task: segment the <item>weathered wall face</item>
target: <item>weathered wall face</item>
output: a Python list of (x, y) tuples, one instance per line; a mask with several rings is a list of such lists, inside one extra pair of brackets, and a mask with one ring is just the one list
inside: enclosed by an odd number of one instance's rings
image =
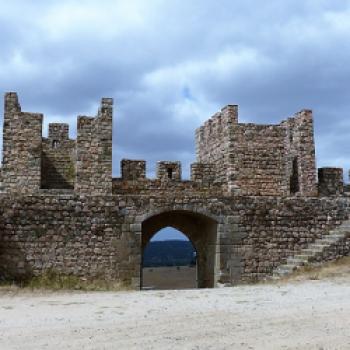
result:
[(234, 170), (230, 180), (238, 190), (236, 191), (241, 195), (264, 195), (281, 196), (285, 195), (290, 191), (287, 187), (284, 159), (285, 150), (284, 146), (285, 136), (285, 130), (279, 126), (246, 124), (238, 124), (233, 127), (231, 138), (231, 142), (232, 148), (230, 161)]
[(216, 175), (216, 181), (225, 184), (229, 183), (231, 175), (231, 164), (230, 160), (232, 153), (230, 136), (234, 125), (237, 124), (238, 116), (238, 106), (230, 105), (224, 108), (218, 113), (211, 118), (201, 127), (196, 130), (196, 154), (198, 163), (211, 164), (215, 165)]
[(41, 179), (41, 156), (42, 114), (22, 112), (16, 93), (7, 93), (5, 97), (3, 135), (3, 159), (2, 176), (3, 186), (12, 191), (24, 193), (31, 193), (39, 190)]
[(121, 226), (124, 221), (121, 218), (120, 211), (126, 204), (124, 200), (102, 198), (96, 197), (88, 200), (71, 195), (37, 195), (39, 196), (15, 197), (1, 197), (5, 206), (1, 208), (1, 218), (0, 268), (3, 275), (17, 277), (36, 274), (52, 269), (58, 272), (62, 273), (88, 277), (104, 277), (123, 281), (131, 278), (129, 258), (132, 254), (128, 246), (129, 239), (127, 233), (123, 231)]
[[(213, 283), (234, 284), (242, 281), (251, 282), (265, 277), (270, 274), (274, 268), (285, 262), (287, 257), (294, 254), (348, 218), (350, 201), (346, 198), (330, 199), (311, 198), (307, 199), (294, 198), (286, 199), (267, 197), (237, 197), (234, 201), (226, 197), (209, 196), (205, 198), (200, 194), (182, 195), (181, 198), (171, 191), (165, 196), (109, 196), (43, 195), (20, 197), (1, 195), (0, 235), (0, 274), (10, 277), (25, 275), (37, 275), (51, 269), (61, 273), (87, 277), (107, 278), (139, 286), (142, 250), (153, 231), (169, 225), (181, 229), (187, 228), (189, 237), (194, 240), (197, 246), (212, 247), (214, 252), (203, 255), (207, 262), (200, 261), (203, 281), (214, 279)], [(208, 233), (194, 229), (206, 221), (215, 223), (216, 232)], [(183, 218), (179, 213), (185, 213), (188, 220)], [(209, 239), (210, 244), (203, 244)], [(153, 226), (146, 225), (151, 222)]]
[[(317, 196), (316, 169), (315, 153), (314, 132), (312, 111), (308, 110), (303, 110), (300, 112), (295, 114), (293, 118), (290, 118), (280, 124), (286, 129), (285, 152), (285, 159), (287, 171), (286, 174), (286, 178), (289, 183), (289, 188), (291, 193), (303, 196)], [(293, 189), (292, 180), (297, 181), (297, 185)]]
[(229, 106), (215, 115), (196, 131), (196, 139), (197, 161), (215, 165), (217, 180), (227, 184), (228, 193), (238, 195), (259, 195), (286, 196), (291, 195), (313, 196), (317, 195), (316, 180), (315, 150), (314, 145), (312, 112), (304, 110), (278, 125), (262, 125), (238, 123), (238, 117), (237, 106)]
[(79, 193), (95, 194), (98, 195), (112, 193), (112, 110), (113, 100), (109, 98), (103, 98), (97, 118), (85, 117), (78, 117), (77, 134), (77, 160), (76, 165), (77, 175), (75, 187), (75, 191)]
[(290, 198), (283, 199), (273, 198), (267, 199), (257, 197), (244, 199), (246, 209), (240, 217), (240, 224), (243, 228), (243, 234), (242, 245), (235, 248), (243, 260), (241, 280), (251, 281), (258, 280), (270, 275), (275, 268), (285, 263), (287, 258), (293, 256), (319, 238), (325, 237), (330, 230), (338, 226), (349, 217), (349, 200), (345, 198), (332, 199), (304, 198)]
[(75, 141), (69, 139), (69, 128), (68, 124), (63, 124), (53, 123), (49, 125), (49, 131), (48, 138), (43, 138), (42, 143), (41, 177), (41, 189), (72, 189), (74, 188), (76, 173), (75, 167), (76, 157), (76, 146)]
[(216, 171), (215, 166), (214, 164), (200, 163), (195, 163), (191, 164), (191, 181), (198, 183), (203, 187), (208, 187), (211, 185), (219, 184), (219, 182), (216, 178)]

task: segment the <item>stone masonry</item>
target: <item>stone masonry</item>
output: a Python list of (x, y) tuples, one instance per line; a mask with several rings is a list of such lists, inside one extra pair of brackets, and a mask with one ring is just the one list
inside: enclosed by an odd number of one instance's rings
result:
[(276, 125), (239, 124), (237, 106), (229, 105), (213, 116), (196, 131), (196, 162), (192, 164), (190, 180), (181, 180), (181, 163), (176, 161), (158, 161), (156, 178), (147, 178), (145, 160), (121, 160), (121, 177), (112, 178), (112, 139), (113, 99), (103, 98), (96, 117), (79, 116), (77, 123), (77, 140), (70, 139), (68, 124), (49, 124), (48, 138), (42, 137), (43, 114), (23, 112), (16, 93), (10, 92), (5, 95), (3, 138), (3, 162), (0, 174), (0, 279), (20, 280), (52, 271), (65, 275), (73, 275), (85, 278), (102, 278), (129, 284), (138, 289), (142, 284), (142, 252), (148, 242), (157, 231), (168, 226), (176, 228), (188, 236), (197, 250), (198, 264), (198, 287), (212, 287), (261, 280), (270, 276), (288, 261), (322, 242), (322, 252), (316, 256), (319, 263), (350, 254), (350, 234), (335, 234), (337, 228), (343, 232), (350, 213), (349, 187), (343, 185), (343, 170), (336, 168), (323, 168), (316, 171), (312, 111), (304, 110)]

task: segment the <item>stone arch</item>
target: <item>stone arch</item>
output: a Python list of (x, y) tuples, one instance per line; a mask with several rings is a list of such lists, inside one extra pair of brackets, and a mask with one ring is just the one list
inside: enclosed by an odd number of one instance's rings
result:
[[(169, 210), (162, 209), (142, 216), (140, 226), (141, 232), (141, 254), (153, 235), (161, 229), (165, 227), (172, 227), (182, 232), (187, 236), (194, 246), (197, 252), (198, 278), (198, 288), (208, 288), (215, 287), (217, 282), (217, 266), (219, 261), (218, 252), (218, 229), (219, 223), (217, 219), (211, 215), (205, 215), (196, 211), (185, 210), (181, 209)], [(141, 274), (141, 286), (142, 284), (142, 271)], [(143, 268), (140, 265), (140, 270)]]

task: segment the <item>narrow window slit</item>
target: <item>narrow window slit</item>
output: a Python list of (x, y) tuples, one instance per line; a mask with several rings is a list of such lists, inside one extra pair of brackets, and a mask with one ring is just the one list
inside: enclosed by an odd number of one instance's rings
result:
[(52, 148), (54, 149), (58, 148), (60, 143), (59, 140), (53, 140), (52, 143)]
[(299, 192), (299, 178), (298, 163), (298, 159), (296, 156), (293, 160), (292, 165), (292, 170), (290, 178), (290, 193), (293, 194)]

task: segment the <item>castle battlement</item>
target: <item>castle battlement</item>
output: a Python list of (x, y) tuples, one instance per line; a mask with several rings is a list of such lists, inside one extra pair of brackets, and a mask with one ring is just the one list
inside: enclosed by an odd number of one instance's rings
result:
[(317, 185), (312, 111), (305, 109), (275, 125), (262, 125), (238, 122), (238, 105), (227, 105), (215, 114), (196, 130), (196, 162), (191, 165), (190, 181), (182, 181), (181, 162), (161, 161), (157, 163), (156, 179), (146, 179), (146, 162), (142, 160), (121, 160), (121, 178), (112, 179), (112, 134), (113, 98), (102, 98), (96, 116), (77, 116), (77, 140), (69, 139), (69, 125), (64, 123), (50, 123), (48, 127), (48, 137), (42, 137), (43, 114), (23, 112), (15, 92), (5, 93), (4, 125), (3, 132), (3, 166), (0, 170), (2, 191), (29, 194), (44, 190), (70, 190), (80, 194), (99, 195), (123, 192), (129, 187), (134, 194), (136, 187), (141, 191), (170, 188), (176, 183), (177, 188), (181, 189), (180, 183), (184, 183), (184, 189), (203, 192), (215, 189), (225, 195), (270, 196), (318, 196), (318, 190), (321, 195), (344, 193), (340, 172), (333, 170), (319, 170), (320, 183)]
[(146, 178), (146, 161), (142, 160), (135, 160), (123, 159), (121, 162), (121, 178), (113, 178), (113, 194), (151, 194), (153, 195), (161, 193), (174, 191), (179, 192), (184, 191), (194, 193), (199, 193), (202, 195), (215, 193), (222, 196), (224, 192), (224, 184), (217, 182), (215, 178), (215, 167), (211, 164), (195, 163), (191, 164), (190, 173), (190, 180), (182, 180), (182, 169), (180, 161), (161, 161), (157, 162), (156, 178)]
[(42, 137), (43, 114), (22, 112), (16, 92), (5, 93), (4, 123), (3, 130), (3, 164), (1, 172), (2, 191), (26, 194), (36, 193), (42, 189), (57, 189), (74, 190), (79, 193), (100, 194), (107, 194), (112, 192), (112, 110), (113, 100), (109, 98), (103, 98), (96, 117), (78, 117), (77, 126), (77, 140), (69, 140), (69, 125), (62, 123), (49, 123), (48, 138)]
[(95, 116), (77, 116), (77, 139), (70, 139), (68, 123), (50, 123), (47, 137), (42, 136), (43, 114), (23, 112), (15, 92), (5, 94), (3, 137), (3, 164), (0, 171), (0, 280), (23, 280), (53, 272), (58, 275), (82, 277), (86, 280), (102, 279), (138, 288), (142, 287), (142, 255), (147, 244), (156, 232), (167, 227), (175, 228), (188, 236), (197, 251), (197, 286), (206, 288), (260, 280), (288, 272), (306, 262), (318, 262), (334, 260), (341, 256), (350, 255), (350, 187), (343, 184), (343, 170), (339, 168), (323, 168), (318, 170), (318, 184), (316, 177), (315, 151), (312, 110), (303, 110), (275, 125), (258, 125), (251, 123), (239, 123), (237, 105), (226, 106), (196, 130), (196, 160), (191, 165), (190, 180), (183, 180), (181, 161), (158, 161), (155, 178), (147, 178), (145, 160), (121, 159), (121, 177), (112, 178), (112, 143), (113, 99), (103, 98)]

